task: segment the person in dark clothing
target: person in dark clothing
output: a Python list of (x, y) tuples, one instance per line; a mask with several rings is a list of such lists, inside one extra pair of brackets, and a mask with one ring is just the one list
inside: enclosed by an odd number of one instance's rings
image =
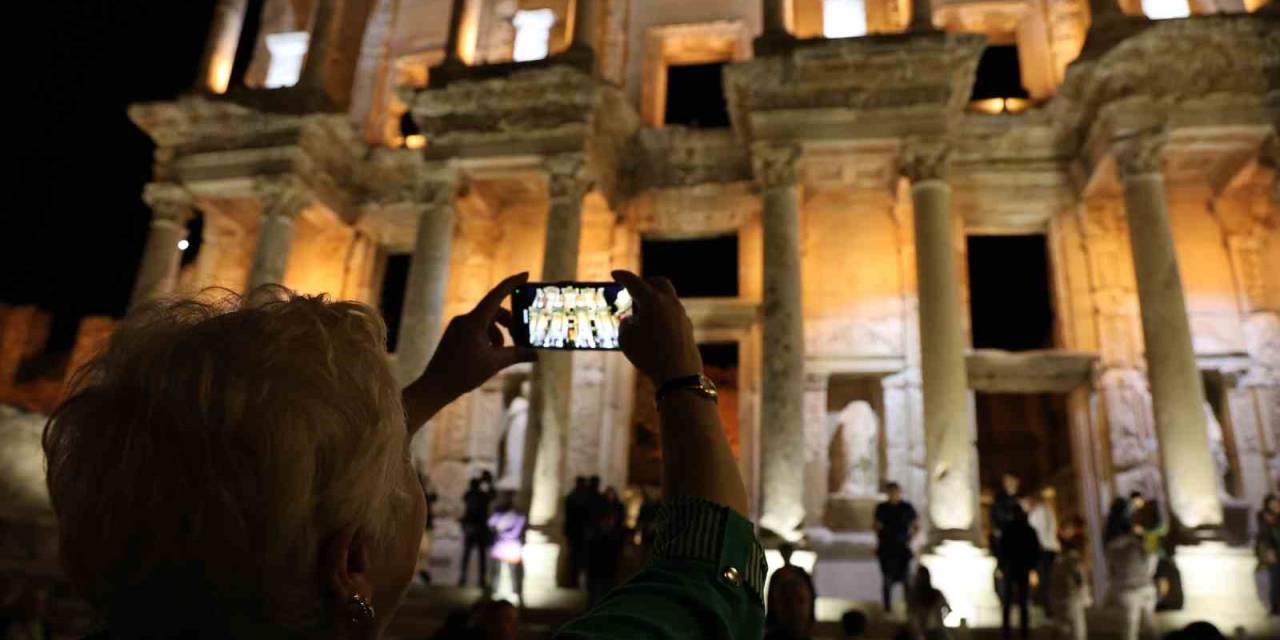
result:
[[(610, 488), (600, 500), (587, 537), (587, 583), (589, 603), (594, 607), (617, 583), (619, 563), (622, 549), (626, 539), (626, 530), (621, 502), (617, 500), (616, 493)], [(613, 499), (611, 504), (608, 499), (611, 494)]]
[(1266, 569), (1269, 580), (1269, 608), (1271, 616), (1280, 616), (1280, 497), (1269, 493), (1264, 499), (1262, 508), (1258, 515), (1256, 548), (1259, 564)]
[(865, 637), (867, 624), (867, 618), (865, 614), (855, 609), (850, 609), (843, 614), (841, 618), (841, 627), (845, 640), (852, 640)]
[(1015, 502), (1011, 518), (1004, 526), (997, 556), (997, 577), (1002, 597), (1002, 633), (1004, 638), (1011, 638), (1010, 610), (1016, 604), (1019, 610), (1021, 638), (1029, 638), (1030, 622), (1029, 618), (1030, 576), (1040, 559), (1041, 548), (1037, 534), (1030, 525), (1023, 509)]
[(474, 478), (470, 481), (468, 491), (463, 495), (464, 511), (461, 521), (464, 539), (464, 546), (458, 582), (458, 586), (466, 586), (469, 561), (473, 551), (479, 556), (479, 571), (477, 581), (482, 588), (486, 586), (488, 573), (487, 558), (491, 535), (488, 525), (489, 507), (494, 495), (484, 489), (482, 478)]
[(1016, 512), (1022, 512), (1022, 508), (1018, 503), (1018, 496), (1020, 484), (1020, 478), (1010, 473), (1005, 473), (1002, 477), (1002, 485), (994, 498), (990, 512), (990, 525), (989, 540), (991, 553), (998, 555), (1000, 543), (1006, 526), (1014, 519)]
[(590, 499), (586, 476), (576, 476), (574, 487), (565, 498), (563, 532), (568, 550), (568, 581), (567, 588), (578, 588), (582, 571), (586, 570), (586, 537), (589, 520)]
[(1117, 497), (1113, 501), (1109, 509), (1103, 535), (1104, 543), (1108, 543), (1117, 538), (1133, 533), (1133, 525), (1130, 515), (1129, 501), (1121, 497)]
[(905, 597), (907, 588), (907, 577), (912, 554), (909, 542), (918, 529), (918, 517), (915, 509), (910, 503), (903, 500), (901, 488), (897, 483), (891, 482), (886, 486), (887, 500), (877, 505), (874, 514), (874, 529), (877, 535), (877, 556), (882, 576), (882, 599), (885, 612), (890, 611), (892, 602), (891, 596), (893, 584), (902, 583)]

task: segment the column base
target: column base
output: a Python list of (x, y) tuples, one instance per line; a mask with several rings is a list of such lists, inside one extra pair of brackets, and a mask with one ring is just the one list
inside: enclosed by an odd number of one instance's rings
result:
[(995, 558), (985, 550), (968, 541), (958, 540), (944, 540), (920, 557), (920, 564), (930, 570), (933, 586), (944, 594), (952, 610), (944, 622), (949, 627), (959, 627), (963, 622), (970, 628), (978, 626), (999, 626), (1001, 619), (1001, 605), (994, 588)]
[(1176, 629), (1196, 620), (1205, 620), (1213, 623), (1223, 632), (1229, 634), (1237, 627), (1266, 629), (1269, 619), (1255, 577), (1257, 561), (1251, 548), (1243, 547), (1232, 547), (1221, 542), (1212, 541), (1177, 547), (1173, 559), (1181, 575), (1184, 603), (1183, 610), (1165, 613)]
[(766, 32), (754, 39), (752, 43), (754, 56), (764, 56), (788, 52), (794, 47), (798, 40), (795, 36), (787, 32), (779, 33), (768, 33)]

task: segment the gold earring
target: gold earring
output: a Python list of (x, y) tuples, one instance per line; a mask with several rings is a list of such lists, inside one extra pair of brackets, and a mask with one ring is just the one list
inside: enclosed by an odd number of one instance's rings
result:
[(348, 600), (348, 608), (352, 622), (358, 624), (366, 624), (373, 621), (375, 616), (375, 611), (372, 605), (358, 593), (354, 593)]

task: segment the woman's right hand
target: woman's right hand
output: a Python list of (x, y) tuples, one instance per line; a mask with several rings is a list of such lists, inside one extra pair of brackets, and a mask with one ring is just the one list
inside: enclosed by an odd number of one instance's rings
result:
[(619, 339), (621, 348), (626, 357), (657, 386), (675, 378), (702, 373), (702, 362), (693, 333), (693, 327), (670, 281), (661, 277), (643, 279), (631, 272), (618, 270), (611, 273), (616, 281), (627, 289), (634, 302), (633, 314), (621, 322)]

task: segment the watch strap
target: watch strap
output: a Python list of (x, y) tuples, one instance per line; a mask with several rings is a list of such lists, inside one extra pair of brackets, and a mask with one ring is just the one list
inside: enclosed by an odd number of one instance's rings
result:
[(702, 374), (694, 374), (687, 376), (682, 376), (671, 379), (661, 385), (655, 393), (655, 402), (659, 403), (673, 391), (682, 390), (690, 390), (708, 399), (717, 400), (714, 384)]

